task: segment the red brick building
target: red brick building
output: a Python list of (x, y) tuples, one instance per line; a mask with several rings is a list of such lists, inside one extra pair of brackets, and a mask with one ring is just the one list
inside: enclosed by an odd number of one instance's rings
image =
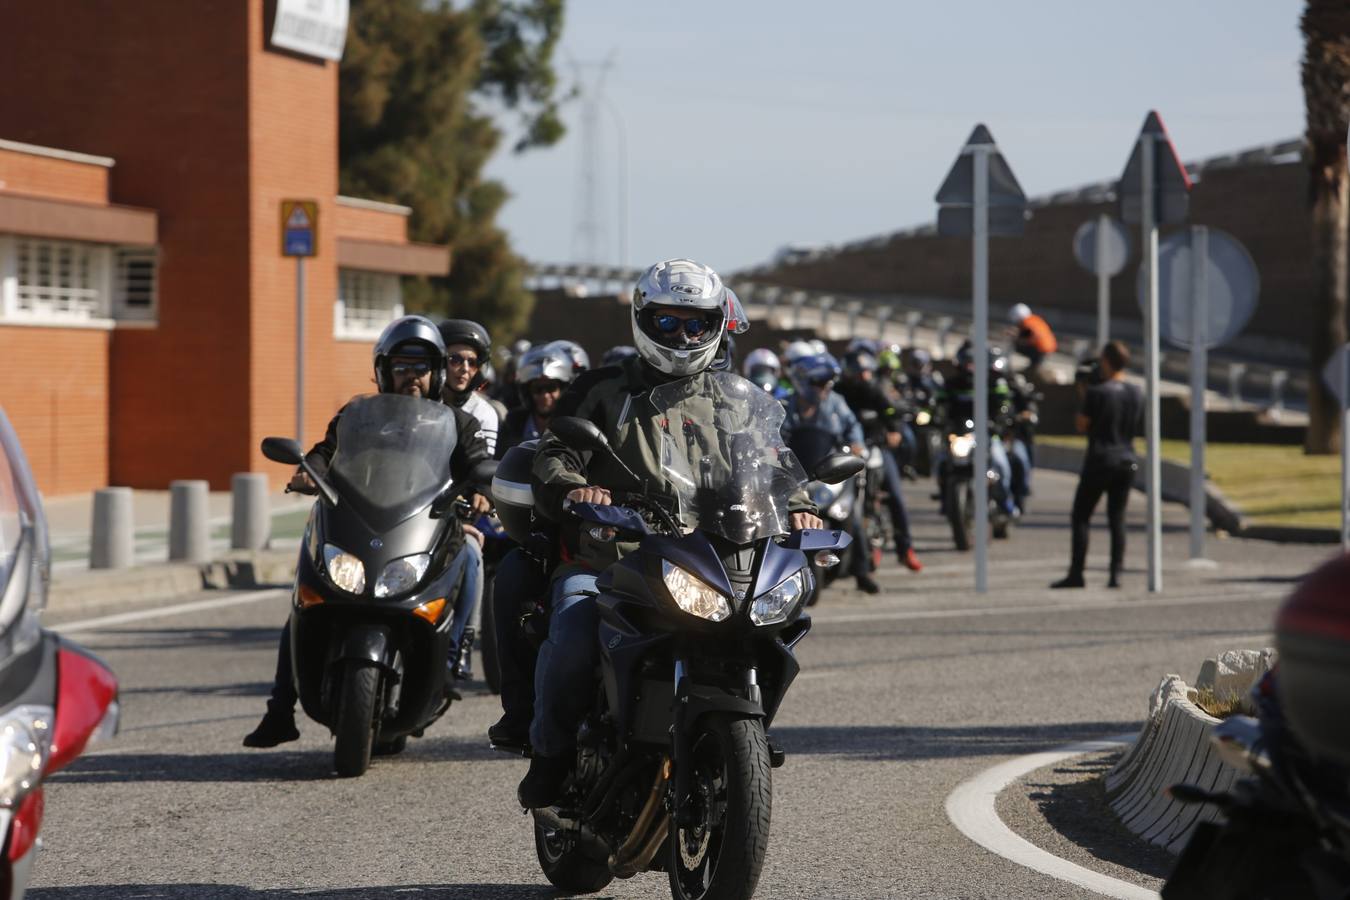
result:
[(283, 472), (260, 456), (261, 437), (295, 432), (296, 263), (281, 254), (280, 202), (292, 198), (318, 201), (317, 255), (306, 261), (305, 440), (315, 440), (339, 404), (370, 387), (371, 338), (401, 311), (400, 276), (446, 273), (450, 249), (409, 243), (405, 208), (338, 196), (337, 63), (277, 48), (269, 43), (273, 0), (129, 0), (105, 4), (48, 0), (11, 6), (0, 35), (0, 310), (0, 402), (20, 434), (43, 491), (52, 496), (105, 486), (163, 487), (174, 478), (204, 478), (224, 489), (234, 471)]

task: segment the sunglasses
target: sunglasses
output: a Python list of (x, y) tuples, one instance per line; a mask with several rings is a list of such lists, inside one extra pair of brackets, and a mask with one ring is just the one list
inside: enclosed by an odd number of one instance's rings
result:
[(540, 395), (562, 391), (562, 383), (557, 381), (548, 381), (546, 382), (537, 382), (530, 385), (530, 392), (535, 395)]
[(405, 363), (400, 362), (391, 364), (392, 374), (398, 377), (405, 376), (411, 374), (419, 378), (428, 374), (431, 370), (431, 365), (425, 362)]
[(831, 377), (824, 377), (820, 378), (814, 378), (809, 380), (810, 385), (822, 389), (833, 385), (835, 379)]
[(469, 354), (455, 354), (447, 356), (447, 362), (449, 366), (454, 367), (464, 366), (465, 367), (478, 368), (480, 364), (480, 360), (477, 356)]
[(677, 334), (682, 330), (685, 335), (691, 338), (697, 338), (716, 328), (719, 320), (712, 320), (708, 318), (693, 318), (687, 319), (671, 314), (657, 314), (652, 317), (652, 321), (655, 326), (662, 334), (672, 336)]

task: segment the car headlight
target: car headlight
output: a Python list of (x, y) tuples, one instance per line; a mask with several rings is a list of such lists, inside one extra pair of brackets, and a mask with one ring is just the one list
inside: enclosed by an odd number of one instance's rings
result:
[(967, 435), (955, 435), (951, 436), (950, 441), (951, 452), (953, 457), (960, 459), (967, 457), (973, 451), (975, 442), (973, 435), (965, 434)]
[(756, 598), (751, 605), (750, 618), (755, 625), (768, 625), (785, 621), (789, 613), (805, 592), (802, 569), (798, 571), (774, 588)]
[(50, 706), (24, 705), (13, 709), (0, 720), (0, 807), (12, 808), (37, 786), (50, 755), (54, 722), (54, 711)]
[(412, 589), (421, 581), (431, 562), (431, 553), (422, 553), (396, 559), (386, 565), (375, 585), (373, 593), (377, 599), (399, 594)]
[(731, 607), (726, 597), (682, 568), (662, 559), (662, 579), (678, 607), (686, 613), (714, 622), (723, 621), (731, 615)]
[(349, 593), (360, 594), (365, 590), (365, 571), (363, 562), (357, 557), (329, 543), (325, 543), (323, 547), (325, 567), (332, 582), (339, 588)]

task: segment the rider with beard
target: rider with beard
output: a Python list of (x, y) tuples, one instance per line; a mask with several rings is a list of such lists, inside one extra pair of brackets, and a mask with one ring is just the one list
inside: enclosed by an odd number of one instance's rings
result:
[[(529, 736), (533, 751), (530, 769), (517, 791), (522, 807), (546, 807), (555, 802), (570, 767), (577, 729), (591, 703), (594, 672), (598, 662), (596, 584), (598, 575), (635, 545), (605, 541), (579, 525), (565, 513), (566, 502), (611, 503), (610, 488), (634, 488), (629, 477), (602, 455), (576, 451), (546, 434), (534, 462), (533, 475), (537, 512), (562, 526), (564, 563), (553, 574), (548, 638), (539, 650), (535, 682), (535, 710)], [(579, 377), (559, 402), (557, 415), (581, 416), (597, 425), (621, 460), (636, 474), (664, 493), (672, 493), (657, 454), (665, 411), (651, 408), (649, 393), (654, 387), (685, 377), (700, 378), (715, 365), (729, 365), (723, 342), (729, 326), (745, 328), (744, 314), (712, 269), (685, 258), (655, 264), (641, 276), (633, 294), (631, 318), (637, 357), (624, 360), (619, 366), (594, 370)], [(821, 527), (805, 490), (797, 490), (790, 505), (793, 528)], [(684, 429), (711, 429), (710, 423), (684, 421)]]
[(907, 428), (898, 411), (879, 385), (876, 378), (877, 359), (863, 347), (845, 354), (842, 378), (836, 387), (838, 393), (864, 424), (864, 430), (868, 443), (880, 449), (883, 475), (886, 487), (886, 503), (892, 522), (898, 561), (913, 572), (922, 571), (922, 566), (913, 549), (909, 520), (901, 488), (901, 477), (897, 455), (905, 442), (914, 443), (913, 431)]
[[(785, 443), (791, 448), (796, 431), (808, 429), (820, 429), (828, 433), (837, 449), (845, 450), (862, 458), (866, 456), (863, 428), (846, 402), (832, 390), (840, 375), (840, 367), (833, 357), (826, 353), (798, 358), (789, 366), (794, 392), (787, 402), (786, 416), (782, 428)], [(881, 589), (871, 575), (871, 545), (863, 525), (861, 503), (854, 503), (846, 530), (854, 543), (854, 551), (850, 554), (852, 574), (859, 590), (869, 594), (878, 594)], [(802, 460), (808, 466), (814, 465), (814, 460)]]
[[(440, 397), (445, 374), (445, 348), (435, 324), (422, 316), (407, 316), (388, 325), (374, 347), (375, 379), (379, 392), (436, 400)], [(297, 701), (292, 672), (289, 618), (281, 633), (275, 676), (265, 716), (255, 730), (244, 738), (244, 747), (265, 748), (298, 739), (294, 710)], [(454, 479), (464, 479), (476, 464), (491, 457), (479, 433), (479, 421), (461, 410), (451, 407), (459, 439), (448, 463)], [(337, 450), (338, 425), (343, 413), (340, 409), (329, 424), (324, 438), (307, 453), (307, 461), (321, 474), (325, 474)], [(457, 643), (479, 597), (466, 575), (463, 598), (451, 627)], [(287, 487), (299, 493), (315, 493), (317, 487), (303, 469), (298, 469)], [(460, 534), (455, 541), (481, 560), (478, 539), (465, 542)], [(476, 509), (489, 509), (489, 500), (475, 493), (470, 501)], [(470, 526), (464, 526), (464, 532), (478, 534)]]

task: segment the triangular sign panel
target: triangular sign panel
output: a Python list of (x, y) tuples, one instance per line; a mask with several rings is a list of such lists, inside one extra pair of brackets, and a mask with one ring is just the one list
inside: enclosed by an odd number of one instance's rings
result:
[(961, 236), (972, 234), (973, 216), (970, 211), (974, 204), (974, 174), (975, 146), (992, 148), (989, 158), (988, 202), (990, 209), (990, 233), (994, 235), (1021, 234), (1026, 200), (1025, 194), (986, 126), (980, 124), (975, 127), (936, 195), (939, 206), (939, 234)]
[(301, 229), (310, 227), (310, 220), (305, 208), (302, 204), (296, 204), (292, 209), (288, 217), (286, 224), (287, 228)]
[(1124, 171), (1117, 185), (1117, 193), (1122, 221), (1138, 225), (1142, 221), (1143, 203), (1143, 149), (1146, 136), (1153, 139), (1146, 143), (1154, 148), (1154, 186), (1155, 220), (1158, 225), (1176, 224), (1186, 220), (1189, 210), (1189, 194), (1192, 184), (1157, 111), (1150, 111), (1136, 141)]

